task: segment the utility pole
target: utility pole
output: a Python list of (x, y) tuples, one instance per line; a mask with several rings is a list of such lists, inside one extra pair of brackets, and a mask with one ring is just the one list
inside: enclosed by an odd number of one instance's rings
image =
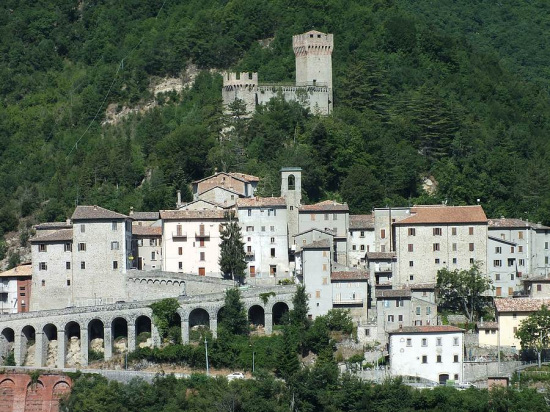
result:
[(207, 340), (205, 335), (205, 341), (204, 339), (205, 347), (206, 365), (206, 375), (209, 376), (209, 370), (208, 353), (208, 345)]

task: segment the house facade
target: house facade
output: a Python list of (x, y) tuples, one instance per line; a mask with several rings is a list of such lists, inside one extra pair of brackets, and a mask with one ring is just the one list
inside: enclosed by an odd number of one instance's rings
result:
[(366, 253), (374, 251), (375, 245), (374, 216), (372, 215), (350, 215), (349, 218), (349, 237), (348, 237), (349, 265), (359, 268), (364, 268), (366, 265)]

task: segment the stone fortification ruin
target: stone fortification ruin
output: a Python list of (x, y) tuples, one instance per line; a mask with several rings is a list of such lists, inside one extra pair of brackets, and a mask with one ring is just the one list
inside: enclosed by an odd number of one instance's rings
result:
[(257, 73), (246, 72), (238, 73), (225, 73), (223, 80), (222, 98), (226, 112), (230, 112), (228, 106), (236, 100), (242, 100), (246, 107), (247, 114), (252, 113), (257, 105), (266, 103), (273, 97), (281, 96), (287, 101), (297, 101), (316, 114), (325, 115), (331, 114), (333, 107), (332, 66), (333, 34), (327, 34), (317, 31), (310, 31), (306, 33), (293, 36), (293, 47), (296, 65), (296, 84), (268, 84), (259, 82)]

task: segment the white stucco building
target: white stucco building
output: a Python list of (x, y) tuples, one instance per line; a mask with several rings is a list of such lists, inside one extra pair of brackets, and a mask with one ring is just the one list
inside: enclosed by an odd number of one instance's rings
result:
[(403, 376), (423, 378), (433, 382), (444, 383), (448, 380), (463, 381), (463, 343), (464, 333), (462, 329), (451, 326), (444, 325), (442, 326), (416, 326), (399, 328), (389, 333), (389, 351), (392, 376)]
[(375, 249), (374, 215), (349, 215), (349, 228), (348, 247), (349, 255), (348, 264), (354, 267), (366, 267), (366, 253), (376, 250)]

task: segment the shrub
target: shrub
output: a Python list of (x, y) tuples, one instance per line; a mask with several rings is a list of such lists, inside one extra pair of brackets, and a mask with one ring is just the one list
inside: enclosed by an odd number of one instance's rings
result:
[(88, 354), (88, 360), (89, 362), (96, 361), (100, 361), (104, 360), (104, 355), (102, 352), (91, 349), (89, 349)]

